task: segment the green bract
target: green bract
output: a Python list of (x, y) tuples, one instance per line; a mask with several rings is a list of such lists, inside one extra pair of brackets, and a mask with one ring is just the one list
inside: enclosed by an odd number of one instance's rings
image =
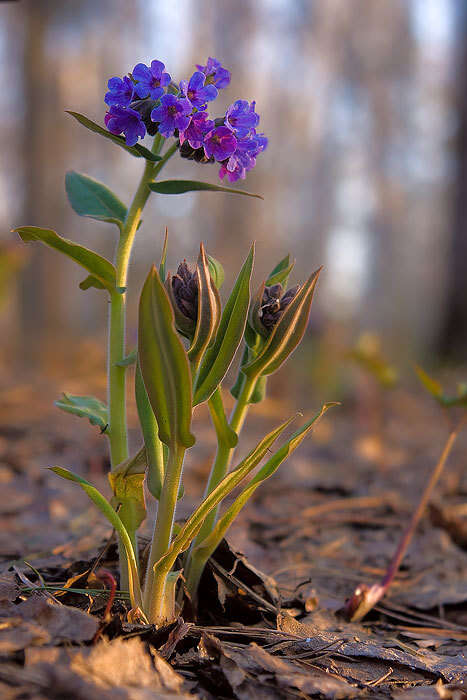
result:
[(254, 257), (254, 245), (249, 254), (240, 272), (234, 287), (224, 309), (214, 342), (206, 353), (195, 380), (194, 397), (194, 406), (208, 399), (223, 379), (229, 368), (244, 333), (250, 297), (250, 282)]
[(175, 329), (174, 315), (170, 301), (154, 265), (145, 282), (140, 300), (139, 315), (138, 355), (143, 380), (151, 406), (157, 421), (159, 437), (167, 446), (179, 444), (190, 448), (196, 440), (190, 431), (192, 399), (192, 386), (190, 369), (187, 354)]

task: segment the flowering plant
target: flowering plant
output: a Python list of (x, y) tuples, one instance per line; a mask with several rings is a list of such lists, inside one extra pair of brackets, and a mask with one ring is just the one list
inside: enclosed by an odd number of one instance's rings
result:
[[(127, 353), (125, 327), (128, 266), (142, 211), (151, 193), (178, 194), (195, 190), (220, 191), (258, 197), (242, 190), (191, 180), (158, 180), (159, 173), (174, 153), (201, 163), (219, 163), (219, 177), (233, 182), (244, 177), (267, 146), (267, 137), (257, 132), (259, 120), (254, 101), (236, 100), (221, 118), (211, 119), (206, 108), (230, 82), (230, 73), (216, 59), (210, 58), (187, 79), (175, 85), (162, 62), (154, 60), (149, 67), (139, 62), (128, 76), (110, 78), (106, 98), (105, 129), (77, 112), (69, 112), (78, 122), (145, 161), (144, 171), (129, 208), (102, 183), (74, 171), (66, 175), (66, 189), (71, 206), (80, 215), (115, 224), (120, 229), (114, 264), (93, 251), (64, 238), (49, 229), (28, 226), (15, 229), (24, 241), (39, 241), (67, 255), (89, 273), (80, 286), (83, 290), (92, 287), (103, 290), (109, 295), (108, 404), (92, 396), (63, 395), (56, 406), (72, 414), (87, 418), (109, 438), (111, 465), (109, 478), (114, 496), (110, 502), (90, 483), (65, 468), (54, 467), (52, 471), (80, 485), (116, 529), (119, 542), (121, 588), (129, 590), (133, 616), (160, 625), (176, 616), (176, 589), (182, 570), (186, 588), (194, 603), (204, 566), (224, 536), (235, 517), (260, 484), (272, 475), (332, 404), (326, 404), (273, 453), (270, 447), (291, 423), (289, 419), (262, 439), (234, 469), (229, 469), (250, 404), (263, 400), (268, 376), (279, 369), (305, 334), (319, 269), (303, 284), (284, 292), (293, 264), (288, 256), (281, 260), (251, 300), (249, 291), (255, 250), (253, 245), (223, 307), (219, 293), (224, 277), (223, 267), (201, 247), (197, 263), (192, 269), (183, 261), (173, 275), (166, 270), (167, 234), (159, 266), (153, 265), (145, 281), (139, 301), (138, 348)], [(175, 523), (176, 505), (183, 492), (181, 480), (185, 454), (195, 443), (191, 422), (194, 408), (204, 402), (208, 404), (217, 439), (217, 451), (202, 501), (182, 527)], [(143, 482), (145, 478), (149, 492), (159, 501), (148, 565), (143, 577), (138, 558), (137, 531), (146, 516)], [(144, 442), (138, 453), (128, 455), (126, 408), (126, 377), (128, 368), (135, 364), (135, 399)], [(224, 411), (222, 384), (241, 343), (244, 348), (237, 379), (231, 391), (237, 402), (229, 420)], [(219, 518), (218, 506), (239, 485), (240, 492)], [(268, 459), (246, 485), (245, 479), (269, 452)], [(150, 149), (138, 142), (148, 134), (153, 139)]]

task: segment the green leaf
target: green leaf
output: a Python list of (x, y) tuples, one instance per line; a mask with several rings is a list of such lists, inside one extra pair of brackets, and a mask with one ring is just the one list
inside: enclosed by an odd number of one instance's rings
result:
[(133, 365), (136, 362), (137, 358), (137, 350), (136, 348), (133, 350), (125, 357), (120, 361), (115, 364), (120, 367), (125, 367)]
[(87, 418), (92, 425), (96, 425), (100, 427), (102, 431), (105, 431), (108, 425), (108, 410), (107, 405), (95, 397), (91, 396), (78, 396), (63, 392), (63, 398), (55, 401), (54, 405), (66, 412), (77, 416)]
[(295, 261), (290, 262), (290, 253), (279, 262), (271, 272), (265, 283), (267, 287), (268, 286), (272, 286), (279, 283), (285, 287), (287, 284), (290, 273), (295, 265)]
[(173, 195), (186, 193), (192, 191), (210, 191), (231, 193), (243, 195), (256, 198), (263, 199), (260, 195), (233, 188), (226, 187), (205, 182), (186, 180), (168, 180), (149, 183), (149, 188), (156, 193)]
[(356, 344), (348, 353), (348, 357), (354, 361), (362, 368), (376, 379), (379, 384), (386, 389), (392, 388), (397, 384), (398, 378), (398, 373), (396, 368), (389, 364), (382, 352), (380, 337), (375, 333), (364, 332), (360, 336)]
[(299, 344), (305, 332), (308, 322), (314, 292), (321, 268), (312, 274), (305, 284), (301, 287), (292, 301), (283, 313), (268, 340), (256, 358), (245, 365), (242, 370), (246, 376), (250, 377), (271, 374), (276, 371)]
[(155, 564), (154, 569), (155, 576), (160, 571), (169, 571), (173, 565), (178, 555), (185, 551), (199, 531), (207, 515), (227, 496), (231, 493), (252, 470), (256, 467), (275, 441), (296, 417), (293, 417), (280, 425), (261, 440), (258, 444), (238, 466), (228, 474), (224, 478), (203, 501), (179, 531), (166, 554)]
[(230, 426), (225, 414), (220, 388), (218, 387), (211, 396), (208, 402), (212, 420), (214, 425), (219, 444), (223, 444), (232, 449), (238, 444), (238, 435)]
[(249, 403), (259, 403), (263, 401), (266, 396), (267, 380), (267, 376), (260, 376), (257, 381), (255, 387), (249, 400)]
[(415, 366), (415, 370), (420, 380), (427, 391), (435, 398), (439, 400), (443, 399), (443, 389), (441, 384), (437, 381), (431, 377), (419, 366)]
[[(245, 345), (243, 354), (237, 378), (234, 385), (231, 387), (230, 392), (235, 399), (238, 399), (242, 390), (246, 378), (242, 371), (242, 366), (248, 362), (249, 353), (248, 346)], [(267, 376), (262, 376), (257, 379), (254, 388), (248, 402), (250, 404), (259, 403), (265, 399), (266, 394), (267, 380)]]
[(200, 543), (195, 548), (192, 555), (194, 561), (198, 557), (205, 561), (211, 556), (225, 535), (231, 524), (258, 487), (275, 473), (278, 468), (299, 445), (322, 416), (326, 413), (328, 409), (339, 404), (335, 402), (330, 402), (322, 406), (321, 410), (300, 428), (263, 466), (218, 521), (212, 532)]
[(134, 474), (141, 475), (145, 474), (147, 463), (147, 457), (145, 445), (142, 446), (137, 453), (129, 457), (115, 467), (112, 471), (112, 475), (115, 476), (120, 473), (125, 476)]
[(193, 405), (197, 405), (209, 398), (225, 376), (232, 361), (244, 333), (250, 297), (250, 282), (254, 257), (254, 245), (253, 245), (236, 281), (235, 285), (224, 309), (214, 342), (208, 349), (201, 364), (196, 381)]
[(203, 244), (201, 242), (196, 272), (198, 285), (197, 316), (195, 331), (192, 342), (188, 351), (188, 356), (192, 367), (192, 371), (196, 372), (207, 348), (211, 343), (219, 325), (221, 310), (221, 304), (217, 288), (213, 282), (210, 274)]
[(90, 288), (103, 289), (107, 288), (96, 278), (92, 275), (88, 275), (79, 285), (80, 290), (86, 290)]
[(140, 299), (139, 310), (138, 354), (143, 380), (158, 426), (160, 440), (168, 445), (178, 444), (188, 448), (194, 444), (195, 439), (190, 430), (192, 409), (192, 387), (191, 374), (187, 354), (175, 328), (173, 310), (164, 286), (154, 265), (145, 282)]
[(138, 573), (138, 568), (132, 544), (127, 531), (120, 518), (105, 497), (91, 484), (83, 478), (64, 468), (60, 467), (52, 467), (52, 471), (63, 478), (79, 484), (85, 492), (107, 519), (119, 535), (124, 546), (128, 564), (131, 603), (133, 608), (138, 608), (142, 610), (142, 598)]
[(165, 232), (163, 248), (160, 262), (159, 267), (159, 275), (162, 281), (165, 282), (166, 276), (166, 266), (168, 246), (168, 230), (166, 226)]
[(73, 209), (78, 215), (91, 218), (105, 222), (114, 223), (121, 229), (127, 214), (127, 208), (113, 192), (108, 187), (89, 176), (74, 171), (70, 171), (66, 174), (65, 181), (65, 185), (68, 198)]
[(161, 160), (161, 157), (153, 154), (150, 150), (140, 144), (136, 144), (135, 146), (127, 146), (124, 137), (112, 134), (104, 128), (83, 115), (73, 111), (66, 110), (67, 113), (74, 117), (77, 121), (88, 129), (112, 141), (121, 147), (130, 154), (136, 157), (142, 157), (147, 160), (155, 162)]
[[(72, 259), (88, 271), (92, 276), (98, 280), (100, 284), (111, 292), (116, 291), (116, 272), (114, 266), (107, 260), (93, 251), (60, 236), (54, 230), (31, 226), (26, 226), (12, 229), (19, 234), (22, 240), (26, 242), (33, 241), (39, 241), (50, 247), (63, 253)], [(88, 277), (82, 284), (88, 284), (84, 288), (91, 286)]]
[[(146, 458), (146, 450), (140, 456), (141, 450), (136, 456), (120, 465), (115, 471), (109, 472), (108, 477), (113, 493), (111, 504), (118, 513), (120, 518), (132, 532), (136, 532), (146, 517), (146, 506), (144, 496), (144, 488), (143, 483), (145, 476), (144, 469), (141, 473), (142, 464), (139, 462), (144, 459), (143, 463), (145, 466)], [(123, 465), (124, 470), (121, 469)]]
[(241, 370), (242, 366), (248, 362), (249, 352), (248, 347), (245, 342), (244, 346), (237, 377), (234, 384), (230, 389), (231, 395), (237, 400), (242, 389), (245, 378)]
[(210, 273), (214, 283), (218, 290), (222, 287), (225, 277), (224, 269), (221, 263), (210, 255), (207, 255), (208, 264)]

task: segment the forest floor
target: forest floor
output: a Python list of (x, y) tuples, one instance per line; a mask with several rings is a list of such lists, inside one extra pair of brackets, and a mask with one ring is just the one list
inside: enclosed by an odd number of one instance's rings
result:
[[(126, 622), (125, 600), (117, 596), (110, 621), (102, 620), (109, 593), (93, 575), (97, 564), (116, 572), (116, 545), (106, 546), (112, 531), (79, 488), (44, 469), (55, 464), (77, 471), (108, 493), (106, 439), (85, 421), (62, 414), (51, 405), (64, 381), (49, 377), (33, 382), (5, 380), (0, 411), (0, 696), (5, 699), (68, 698), (79, 700), (145, 700), (174, 697), (259, 699), (268, 698), (396, 698), (402, 700), (467, 697), (463, 689), (467, 679), (467, 429), (459, 439), (389, 594), (362, 623), (348, 623), (341, 614), (343, 606), (358, 584), (380, 581), (447, 437), (447, 427), (436, 406), (420, 392), (412, 394), (397, 389), (386, 397), (379, 430), (375, 432), (373, 407), (357, 401), (329, 412), (306, 444), (254, 496), (228, 535), (229, 546), (219, 551), (204, 580), (199, 622), (179, 621), (163, 631)], [(188, 460), (184, 478), (186, 496), (179, 502), (181, 519), (199, 499), (215, 446), (207, 414), (201, 410), (194, 425), (198, 441)], [(301, 407), (291, 397), (285, 401), (270, 400), (253, 408), (248, 444)], [(94, 393), (103, 397), (105, 379), (89, 364), (65, 388), (72, 393)], [(138, 446), (137, 430), (131, 432), (132, 444)], [(308, 412), (320, 409), (316, 397)], [(71, 589), (51, 593), (51, 586)]]

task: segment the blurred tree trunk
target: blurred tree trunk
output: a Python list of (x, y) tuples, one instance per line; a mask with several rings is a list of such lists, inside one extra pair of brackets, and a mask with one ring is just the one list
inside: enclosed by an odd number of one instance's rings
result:
[(457, 176), (455, 182), (451, 246), (447, 279), (448, 286), (445, 317), (440, 339), (439, 350), (444, 357), (465, 361), (467, 344), (467, 177), (467, 45), (466, 41), (467, 31), (467, 10), (460, 5), (458, 9), (457, 42), (457, 63), (455, 67), (456, 89), (455, 97), (458, 117), (458, 129), (456, 141), (454, 146), (457, 158)]
[[(50, 79), (46, 56), (46, 37), (48, 28), (57, 8), (61, 5), (60, 0), (46, 0), (40, 3), (28, 1), (22, 4), (21, 9), (24, 18), (23, 55), (23, 102), (24, 106), (23, 143), (24, 191), (23, 213), (24, 219), (21, 223), (35, 225), (52, 226), (50, 215), (57, 220), (57, 192), (48, 186), (50, 169), (55, 163), (48, 154), (52, 148), (57, 154), (60, 150), (58, 143), (58, 135), (49, 128), (54, 113), (56, 92), (54, 81)], [(22, 342), (23, 360), (29, 365), (40, 364), (46, 333), (56, 331), (60, 323), (59, 315), (59, 279), (55, 260), (49, 261), (50, 252), (38, 246), (31, 246), (30, 264), (24, 274), (21, 295)]]

